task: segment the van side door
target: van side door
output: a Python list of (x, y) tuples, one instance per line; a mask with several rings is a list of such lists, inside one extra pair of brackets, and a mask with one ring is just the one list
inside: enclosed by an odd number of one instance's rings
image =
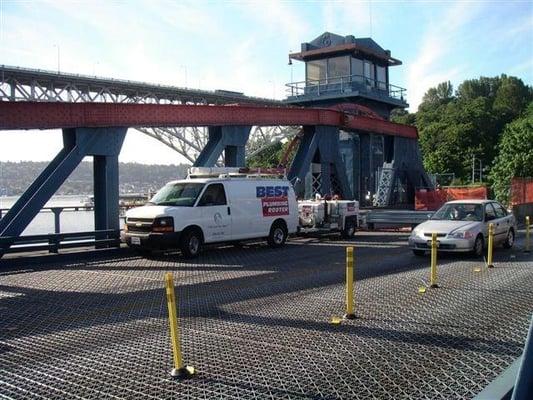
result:
[(202, 228), (204, 235), (204, 239), (206, 243), (227, 241), (232, 239), (232, 222), (231, 215), (227, 200), (226, 191), (223, 183), (210, 183), (205, 189), (197, 205), (197, 207), (201, 210)]

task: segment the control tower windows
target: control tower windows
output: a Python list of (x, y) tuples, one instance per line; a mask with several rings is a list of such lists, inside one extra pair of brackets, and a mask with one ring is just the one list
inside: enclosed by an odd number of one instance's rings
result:
[(378, 89), (383, 90), (387, 90), (386, 68), (381, 66), (376, 66), (377, 78), (377, 83)]
[(374, 64), (368, 61), (364, 61), (364, 77), (366, 78), (366, 82), (367, 86), (374, 86), (375, 79), (374, 68)]
[(363, 60), (355, 58), (352, 57), (351, 62), (351, 70), (352, 80), (356, 82), (363, 82)]
[(307, 85), (318, 85), (320, 81), (325, 81), (327, 74), (327, 60), (325, 59), (320, 60), (308, 61), (306, 64), (306, 75)]
[(341, 77), (345, 77), (344, 81), (346, 81), (348, 76), (350, 75), (350, 60), (348, 56), (342, 56), (340, 57), (328, 58), (328, 69), (327, 73), (328, 79), (328, 83), (341, 83)]

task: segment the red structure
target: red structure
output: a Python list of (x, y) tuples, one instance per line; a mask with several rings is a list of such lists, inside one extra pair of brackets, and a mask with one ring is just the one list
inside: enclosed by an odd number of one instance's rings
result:
[(488, 192), (486, 186), (480, 186), (472, 187), (446, 187), (435, 190), (436, 191), (420, 190), (416, 191), (415, 198), (415, 210), (421, 210), (434, 211), (441, 207), (445, 202), (454, 200), (469, 199), (488, 199)]
[(533, 203), (533, 178), (529, 177), (530, 178), (513, 178), (511, 185), (510, 202), (512, 206), (516, 205), (529, 203)]
[(83, 127), (93, 128), (104, 127), (173, 126), (215, 126), (256, 125), (262, 126), (279, 125), (316, 125), (331, 126), (416, 139), (417, 131), (415, 127), (395, 123), (373, 117), (328, 109), (285, 107), (266, 107), (235, 105), (176, 105), (142, 104), (90, 103), (16, 102), (0, 102), (0, 129), (59, 129)]

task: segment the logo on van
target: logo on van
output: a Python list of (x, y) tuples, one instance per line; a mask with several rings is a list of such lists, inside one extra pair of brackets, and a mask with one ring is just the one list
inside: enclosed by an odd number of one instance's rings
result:
[(216, 225), (221, 225), (222, 221), (222, 215), (218, 212), (214, 214), (214, 221)]
[(256, 197), (260, 198), (269, 197), (287, 197), (288, 195), (289, 187), (287, 186), (257, 186), (256, 189)]

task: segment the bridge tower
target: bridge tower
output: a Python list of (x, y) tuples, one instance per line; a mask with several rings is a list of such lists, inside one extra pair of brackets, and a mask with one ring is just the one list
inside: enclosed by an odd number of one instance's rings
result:
[[(423, 167), (417, 140), (403, 137), (358, 131), (347, 131), (325, 126), (314, 129), (304, 129), (299, 147), (290, 170), (289, 178), (298, 178), (297, 191), (300, 196), (310, 197), (317, 193), (324, 195), (336, 194), (357, 199), (364, 206), (408, 206), (414, 204), (414, 192), (416, 187), (431, 187), (431, 183)], [(344, 36), (326, 32), (310, 42), (301, 44), (301, 52), (289, 54), (289, 62), (302, 60), (305, 64), (305, 81), (287, 84), (289, 95), (285, 103), (298, 106), (340, 109), (348, 113), (361, 114), (388, 121), (394, 108), (407, 108), (406, 90), (389, 82), (389, 68), (401, 65), (401, 61), (392, 57), (390, 50), (385, 50), (370, 38), (356, 38), (352, 35)]]

